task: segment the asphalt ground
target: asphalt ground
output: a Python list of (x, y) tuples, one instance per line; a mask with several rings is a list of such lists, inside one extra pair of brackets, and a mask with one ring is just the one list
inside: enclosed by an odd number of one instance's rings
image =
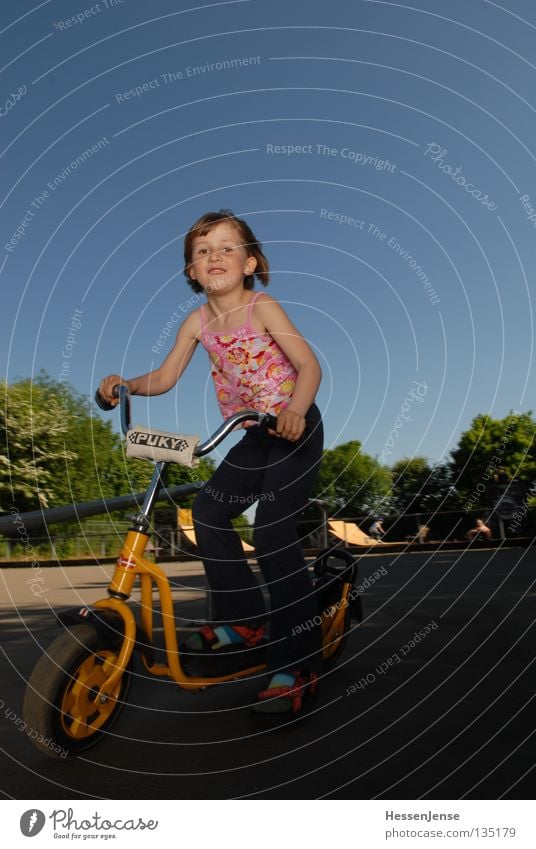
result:
[[(182, 691), (170, 681), (148, 677), (137, 659), (127, 707), (109, 735), (80, 758), (51, 760), (36, 750), (17, 724), (27, 677), (41, 652), (59, 632), (52, 611), (88, 603), (104, 595), (111, 566), (42, 569), (39, 596), (31, 569), (1, 569), (0, 742), (2, 754), (1, 789), (5, 798), (24, 799), (210, 799), (245, 798), (272, 799), (461, 799), (532, 799), (535, 778), (535, 549), (508, 549), (371, 555), (360, 557), (360, 580), (370, 582), (363, 592), (365, 621), (353, 630), (343, 660), (320, 681), (319, 696), (310, 713), (295, 720), (265, 727), (249, 710), (261, 682), (252, 679), (214, 687), (197, 694)], [(175, 609), (183, 624), (204, 614), (200, 563), (170, 564), (167, 571), (175, 582)]]

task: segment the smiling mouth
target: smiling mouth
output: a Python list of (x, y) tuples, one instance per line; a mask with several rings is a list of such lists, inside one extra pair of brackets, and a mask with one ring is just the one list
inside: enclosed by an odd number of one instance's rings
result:
[(219, 267), (216, 267), (209, 269), (208, 273), (211, 274), (221, 274), (225, 273), (225, 269)]

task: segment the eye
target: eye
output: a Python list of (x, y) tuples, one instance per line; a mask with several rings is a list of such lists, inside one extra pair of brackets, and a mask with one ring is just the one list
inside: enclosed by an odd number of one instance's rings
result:
[(233, 251), (233, 248), (228, 246), (224, 248), (225, 253), (226, 252), (229, 253)]
[(207, 249), (205, 248), (198, 248), (196, 252), (198, 255), (203, 254), (207, 252)]

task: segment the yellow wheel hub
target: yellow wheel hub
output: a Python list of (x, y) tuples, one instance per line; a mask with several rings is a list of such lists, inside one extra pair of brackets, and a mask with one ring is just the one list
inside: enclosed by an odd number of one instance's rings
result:
[(98, 698), (98, 691), (114, 669), (118, 656), (109, 650), (101, 650), (85, 659), (70, 677), (60, 706), (62, 728), (67, 735), (77, 740), (89, 737), (101, 728), (115, 710), (121, 686), (121, 678), (112, 692), (103, 703)]

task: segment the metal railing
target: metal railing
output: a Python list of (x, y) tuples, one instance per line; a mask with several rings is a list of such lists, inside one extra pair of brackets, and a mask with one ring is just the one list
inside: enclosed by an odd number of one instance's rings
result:
[[(129, 522), (122, 519), (104, 523), (98, 528), (96, 522), (80, 527), (80, 533), (62, 534), (49, 526), (83, 520), (93, 516), (138, 508), (146, 493), (131, 494), (61, 507), (8, 515), (0, 518), (0, 560), (27, 560), (20, 537), (22, 531), (29, 536), (32, 548), (42, 559), (64, 560), (84, 558), (101, 558), (116, 555)], [(384, 515), (385, 542), (467, 542), (467, 532), (475, 526), (476, 518), (482, 518), (491, 529), (493, 538), (507, 540), (536, 539), (536, 507), (520, 506), (515, 516), (508, 519), (498, 517), (490, 510), (462, 511), (444, 511), (431, 514), (421, 513)], [(183, 556), (196, 557), (196, 549), (186, 538), (179, 526), (166, 519), (164, 523), (152, 522), (150, 551), (159, 556), (173, 558)], [(318, 519), (301, 520), (298, 525), (300, 539), (305, 549), (319, 549), (328, 547), (330, 540), (337, 540), (329, 534), (327, 522), (329, 517), (327, 503), (311, 498), (311, 504), (320, 508), (321, 514)], [(162, 489), (158, 502), (175, 501), (197, 491), (204, 483), (198, 482)], [(367, 535), (372, 521), (371, 516), (338, 515), (337, 519), (354, 523)], [(424, 525), (430, 529), (424, 540), (419, 537), (419, 528)], [(250, 528), (237, 529), (246, 540), (250, 541)]]
[[(127, 510), (132, 508), (139, 509), (146, 495), (146, 491), (128, 495), (98, 499), (91, 501), (54, 508), (44, 508), (23, 513), (14, 512), (0, 517), (0, 535), (12, 537), (16, 535), (16, 522), (17, 516), (28, 531), (34, 531), (55, 524), (74, 522), (92, 516)], [(174, 500), (182, 496), (193, 494), (205, 484), (202, 480), (194, 483), (168, 487), (163, 486), (157, 501)]]

